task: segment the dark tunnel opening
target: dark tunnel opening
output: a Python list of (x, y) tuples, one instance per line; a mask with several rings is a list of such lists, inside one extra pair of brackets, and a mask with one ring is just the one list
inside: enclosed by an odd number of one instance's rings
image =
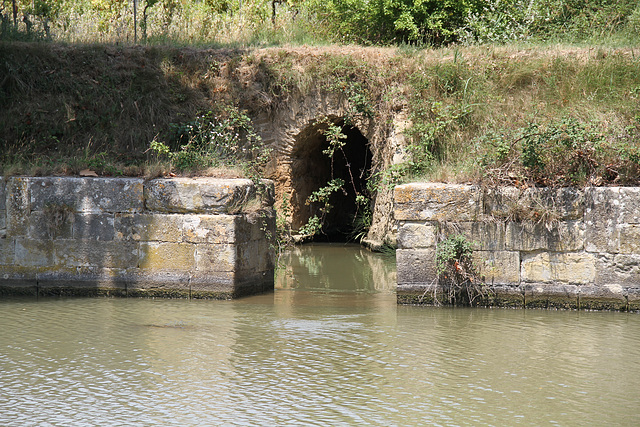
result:
[(345, 136), (342, 148), (335, 151), (332, 168), (331, 159), (325, 151), (331, 146), (324, 133), (329, 126), (325, 123), (314, 123), (301, 132), (296, 139), (296, 146), (292, 158), (292, 179), (293, 193), (291, 201), (292, 213), (292, 226), (294, 230), (302, 227), (315, 215), (321, 215), (322, 204), (317, 202), (307, 203), (309, 196), (314, 192), (326, 186), (333, 179), (340, 179), (345, 182), (341, 189), (332, 193), (330, 200), (331, 208), (324, 216), (322, 231), (315, 236), (312, 240), (337, 242), (352, 240), (362, 224), (363, 216), (367, 214), (368, 206), (356, 203), (356, 195), (362, 195), (370, 199), (367, 187), (367, 181), (370, 175), (372, 156), (368, 139), (354, 126), (345, 123), (344, 118), (334, 118), (330, 122), (339, 127)]

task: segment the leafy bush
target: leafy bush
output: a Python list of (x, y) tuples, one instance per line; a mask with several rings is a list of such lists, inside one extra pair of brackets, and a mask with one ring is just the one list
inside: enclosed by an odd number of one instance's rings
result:
[(243, 167), (249, 175), (257, 175), (260, 167), (264, 165), (268, 159), (270, 151), (262, 145), (260, 136), (255, 133), (250, 119), (245, 113), (233, 107), (225, 107), (216, 112), (210, 111), (198, 115), (195, 120), (185, 123), (172, 125), (167, 144), (153, 140), (150, 148), (158, 154), (168, 156), (175, 168), (181, 171), (186, 170), (195, 170), (221, 166)]
[[(503, 183), (526, 182), (533, 185), (550, 186), (575, 185), (601, 185), (609, 183), (623, 184), (637, 181), (639, 161), (637, 145), (633, 141), (637, 138), (636, 128), (627, 129), (628, 134), (619, 136), (622, 141), (611, 144), (603, 132), (594, 124), (581, 122), (572, 117), (555, 120), (545, 124), (530, 123), (525, 127), (506, 134), (488, 134), (483, 137), (483, 143), (493, 148), (486, 153), (484, 160), (488, 177)], [(622, 143), (625, 139), (630, 142)]]
[(436, 250), (436, 267), (439, 285), (446, 297), (449, 304), (464, 305), (475, 305), (478, 299), (487, 296), (486, 286), (479, 279), (472, 258), (473, 251), (471, 243), (463, 235), (455, 234), (447, 237), (440, 241)]

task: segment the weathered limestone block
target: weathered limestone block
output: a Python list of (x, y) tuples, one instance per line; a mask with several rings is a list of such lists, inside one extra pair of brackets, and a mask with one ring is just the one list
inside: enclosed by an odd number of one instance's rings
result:
[(145, 183), (145, 198), (147, 208), (153, 211), (180, 213), (235, 213), (241, 210), (245, 204), (255, 197), (255, 187), (252, 181), (247, 179), (231, 179), (225, 180), (204, 178), (198, 179), (175, 178), (171, 179), (155, 179)]
[(93, 213), (112, 212), (140, 212), (144, 209), (143, 196), (143, 180), (138, 178), (91, 178), (65, 177), (36, 177), (28, 179), (30, 183), (30, 201), (32, 210), (41, 211), (48, 205), (53, 204), (69, 206), (74, 212)]
[(634, 286), (640, 288), (640, 253), (631, 255), (623, 254), (597, 254), (595, 265), (596, 275), (595, 282), (596, 286), (611, 285)]
[(507, 224), (506, 231), (506, 249), (510, 250), (530, 252), (540, 250), (545, 250), (553, 252), (563, 252), (580, 251), (584, 248), (585, 232), (585, 226), (583, 221), (570, 220), (557, 223), (550, 229), (541, 223), (519, 223), (511, 222)]
[(401, 221), (451, 221), (455, 222), (466, 221), (473, 221), (479, 219), (483, 211), (481, 191), (475, 187), (464, 185), (453, 185), (437, 183), (402, 184), (394, 189), (394, 215), (396, 220)]
[(525, 307), (530, 308), (558, 308), (573, 309), (578, 308), (579, 300), (579, 286), (571, 284), (541, 283), (529, 284), (524, 285), (524, 293)]
[(139, 256), (137, 242), (99, 241), (71, 239), (72, 240), (55, 240), (53, 243), (53, 248), (55, 252), (54, 261), (51, 265), (52, 271), (56, 269), (62, 269), (70, 267), (118, 268), (136, 267)]
[(119, 296), (126, 296), (127, 278), (126, 270), (93, 266), (75, 267), (67, 266), (65, 267), (53, 270), (48, 269), (38, 274), (38, 290), (40, 295), (65, 295), (69, 294), (76, 295), (94, 296), (98, 295)]
[(191, 291), (194, 293), (200, 293), (200, 297), (207, 297), (206, 293), (224, 293), (219, 297), (226, 298), (234, 297), (230, 291), (236, 283), (236, 274), (232, 271), (197, 271), (191, 275), (189, 283)]
[(8, 179), (6, 186), (6, 193), (7, 235), (10, 236), (24, 236), (28, 234), (29, 220), (29, 215), (31, 210), (29, 196), (29, 183), (28, 178), (16, 177)]
[(491, 285), (489, 296), (486, 298), (489, 306), (520, 308), (524, 307), (525, 303), (523, 286), (518, 285)]
[(37, 274), (44, 269), (41, 267), (25, 267), (14, 265), (0, 265), (0, 295), (4, 294), (37, 296)]
[(197, 249), (195, 255), (196, 268), (198, 272), (236, 272), (238, 260), (238, 249), (236, 245), (226, 244), (200, 244), (194, 245)]
[(441, 233), (448, 236), (452, 235), (461, 234), (471, 243), (474, 250), (501, 251), (506, 250), (506, 225), (502, 221), (494, 222), (477, 221), (475, 222), (449, 223), (444, 223), (440, 225)]
[(15, 243), (14, 239), (0, 239), (0, 266), (7, 266), (14, 265), (15, 259)]
[(6, 180), (3, 176), (0, 176), (0, 211), (4, 211), (6, 208), (6, 194), (5, 190)]
[(406, 283), (404, 284), (398, 283), (397, 290), (397, 304), (418, 304), (433, 305), (443, 303), (445, 298), (440, 287), (435, 282), (433, 283), (410, 284)]
[(639, 235), (637, 227), (640, 223), (640, 187), (607, 187), (605, 188), (589, 188), (587, 194), (587, 204), (585, 216), (585, 221), (587, 225), (586, 242), (586, 250), (592, 252), (634, 253), (638, 251), (638, 245), (633, 243)]
[(275, 220), (276, 221), (275, 211), (272, 209), (264, 209), (257, 213), (238, 215), (236, 225), (236, 235), (235, 237), (237, 242), (244, 242), (249, 241), (275, 238), (276, 228)]
[(497, 219), (504, 219), (508, 221), (519, 221), (524, 219), (535, 220), (540, 218), (549, 217), (562, 221), (579, 219), (583, 218), (585, 196), (583, 191), (575, 188), (530, 188), (522, 190), (514, 187), (500, 187), (486, 190), (483, 198), (485, 215), (491, 216)]
[(184, 220), (183, 231), (184, 241), (192, 243), (226, 244), (235, 242), (238, 229), (238, 225), (242, 220), (240, 216), (232, 215), (184, 215)]
[(396, 252), (397, 268), (397, 279), (399, 285), (410, 284), (432, 284), (437, 282), (437, 276), (435, 256), (435, 249), (398, 249)]
[(518, 285), (520, 281), (520, 253), (512, 251), (473, 251), (473, 260), (478, 269), (478, 274), (483, 281), (488, 285)]
[(249, 274), (252, 272), (264, 272), (271, 271), (275, 268), (274, 261), (274, 255), (266, 240), (255, 240), (238, 245), (238, 250), (237, 271), (243, 275)]
[(640, 287), (635, 287), (631, 288), (628, 288), (626, 292), (627, 292), (627, 305), (628, 303), (627, 309), (631, 311), (640, 311)]
[(417, 223), (407, 222), (400, 225), (398, 232), (397, 240), (398, 248), (402, 249), (423, 248), (434, 248), (437, 242), (436, 233), (436, 226), (429, 223)]
[(533, 254), (521, 253), (521, 279), (526, 282), (550, 283), (551, 282), (575, 284), (591, 284), (595, 282), (595, 255), (588, 253), (557, 253), (542, 252)]
[(196, 245), (188, 243), (154, 242), (141, 242), (139, 248), (140, 253), (139, 266), (142, 269), (156, 271), (176, 271), (191, 272), (196, 270)]
[(632, 254), (640, 252), (640, 224), (617, 224), (613, 221), (605, 217), (599, 222), (595, 221), (587, 227), (585, 245), (585, 249), (590, 252), (602, 252)]
[(6, 237), (6, 211), (4, 210), (0, 210), (0, 239), (2, 239)]
[(185, 215), (179, 214), (116, 214), (114, 220), (114, 236), (116, 240), (155, 242), (181, 242), (183, 239), (183, 228), (185, 221)]
[(0, 177), (0, 239), (7, 237), (6, 236), (6, 200), (5, 185), (6, 181), (5, 181), (4, 177)]
[(79, 213), (74, 215), (73, 232), (73, 238), (80, 240), (92, 240), (109, 241), (114, 240), (115, 234), (114, 221), (115, 219), (113, 214), (95, 214)]
[(28, 221), (27, 236), (31, 239), (39, 240), (56, 239), (69, 239), (73, 237), (74, 216), (71, 214), (62, 216), (54, 219), (52, 216), (41, 211), (36, 211), (29, 214)]
[(619, 246), (617, 252), (624, 254), (640, 254), (640, 224), (626, 224), (618, 229), (619, 231)]
[(599, 286), (587, 285), (579, 286), (579, 305), (581, 309), (608, 310), (622, 310), (627, 308), (626, 290), (621, 285), (603, 285)]
[(191, 293), (190, 288), (190, 278), (191, 274), (185, 271), (173, 270), (154, 270), (137, 271), (127, 276), (126, 289), (127, 296), (132, 297), (149, 297), (172, 298), (189, 298)]
[(15, 265), (26, 267), (46, 267), (54, 265), (53, 241), (49, 240), (40, 241), (23, 238), (17, 238), (15, 241)]

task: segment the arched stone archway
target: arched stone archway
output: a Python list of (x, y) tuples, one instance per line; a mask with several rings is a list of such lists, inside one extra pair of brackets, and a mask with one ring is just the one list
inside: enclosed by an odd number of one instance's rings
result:
[[(352, 117), (347, 100), (337, 94), (314, 93), (304, 97), (294, 98), (276, 111), (262, 113), (254, 119), (254, 124), (263, 141), (273, 149), (274, 155), (265, 173), (267, 178), (274, 180), (276, 191), (276, 207), (283, 213), (282, 205), (285, 200), (289, 206), (287, 218), (294, 230), (305, 224), (311, 214), (311, 207), (305, 204), (310, 193), (327, 184), (330, 175), (327, 171), (329, 160), (322, 152), (326, 140), (322, 134), (320, 122), (327, 119), (332, 123), (341, 126), (349, 141), (348, 146), (355, 150), (347, 158), (354, 157), (352, 171), (356, 171), (356, 188), (363, 185), (367, 178), (382, 171), (401, 160), (404, 144), (403, 130), (407, 123), (405, 112), (401, 108), (391, 117)], [(365, 244), (376, 246), (389, 241), (393, 243), (395, 233), (392, 215), (392, 188), (379, 185), (371, 194), (373, 215), (372, 223)], [(329, 218), (328, 222), (334, 224), (344, 223), (354, 212), (354, 207), (346, 202), (334, 211), (346, 214), (341, 217)], [(352, 204), (355, 197), (352, 189), (347, 198)], [(345, 117), (350, 117), (349, 125), (345, 126)], [(342, 163), (341, 170), (346, 171), (346, 165)], [(354, 188), (350, 180), (346, 184)]]

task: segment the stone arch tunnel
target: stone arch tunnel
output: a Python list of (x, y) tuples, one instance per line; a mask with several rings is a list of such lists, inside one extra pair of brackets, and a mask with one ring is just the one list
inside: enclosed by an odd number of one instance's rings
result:
[(293, 229), (298, 229), (306, 224), (310, 217), (319, 214), (320, 203), (307, 203), (309, 196), (315, 191), (325, 186), (333, 179), (341, 179), (344, 183), (342, 190), (333, 193), (330, 200), (332, 207), (325, 218), (322, 238), (334, 241), (347, 239), (354, 228), (356, 215), (364, 210), (356, 204), (356, 194), (367, 196), (367, 180), (371, 175), (372, 154), (368, 140), (355, 125), (346, 122), (344, 117), (327, 117), (328, 122), (342, 130), (344, 145), (331, 157), (326, 151), (330, 145), (325, 133), (330, 125), (324, 121), (312, 121), (295, 136), (295, 142), (291, 154), (291, 196), (290, 201), (292, 214), (291, 223)]
[[(333, 213), (324, 222), (330, 225), (324, 230), (329, 239), (344, 238), (344, 233), (348, 231), (356, 211), (355, 198), (356, 193), (364, 193), (368, 178), (402, 160), (398, 153), (402, 153), (405, 142), (403, 131), (409, 121), (401, 108), (387, 118), (354, 116), (347, 101), (338, 95), (317, 92), (290, 99), (286, 107), (273, 111), (264, 111), (253, 118), (254, 124), (264, 143), (273, 149), (274, 154), (265, 172), (265, 177), (275, 181), (276, 207), (280, 214), (284, 214), (293, 231), (306, 224), (315, 207), (305, 204), (311, 193), (326, 185), (331, 178), (331, 160), (322, 152), (328, 145), (322, 131), (327, 122), (339, 126), (346, 137), (345, 153), (348, 160), (344, 161), (342, 156), (337, 156), (334, 165), (334, 177), (345, 180), (344, 192), (336, 197)], [(370, 193), (372, 216), (369, 231), (363, 243), (372, 248), (381, 247), (383, 243), (395, 243), (395, 227), (392, 216), (392, 191), (390, 187), (380, 186)], [(349, 169), (353, 176), (353, 182), (348, 174)]]

